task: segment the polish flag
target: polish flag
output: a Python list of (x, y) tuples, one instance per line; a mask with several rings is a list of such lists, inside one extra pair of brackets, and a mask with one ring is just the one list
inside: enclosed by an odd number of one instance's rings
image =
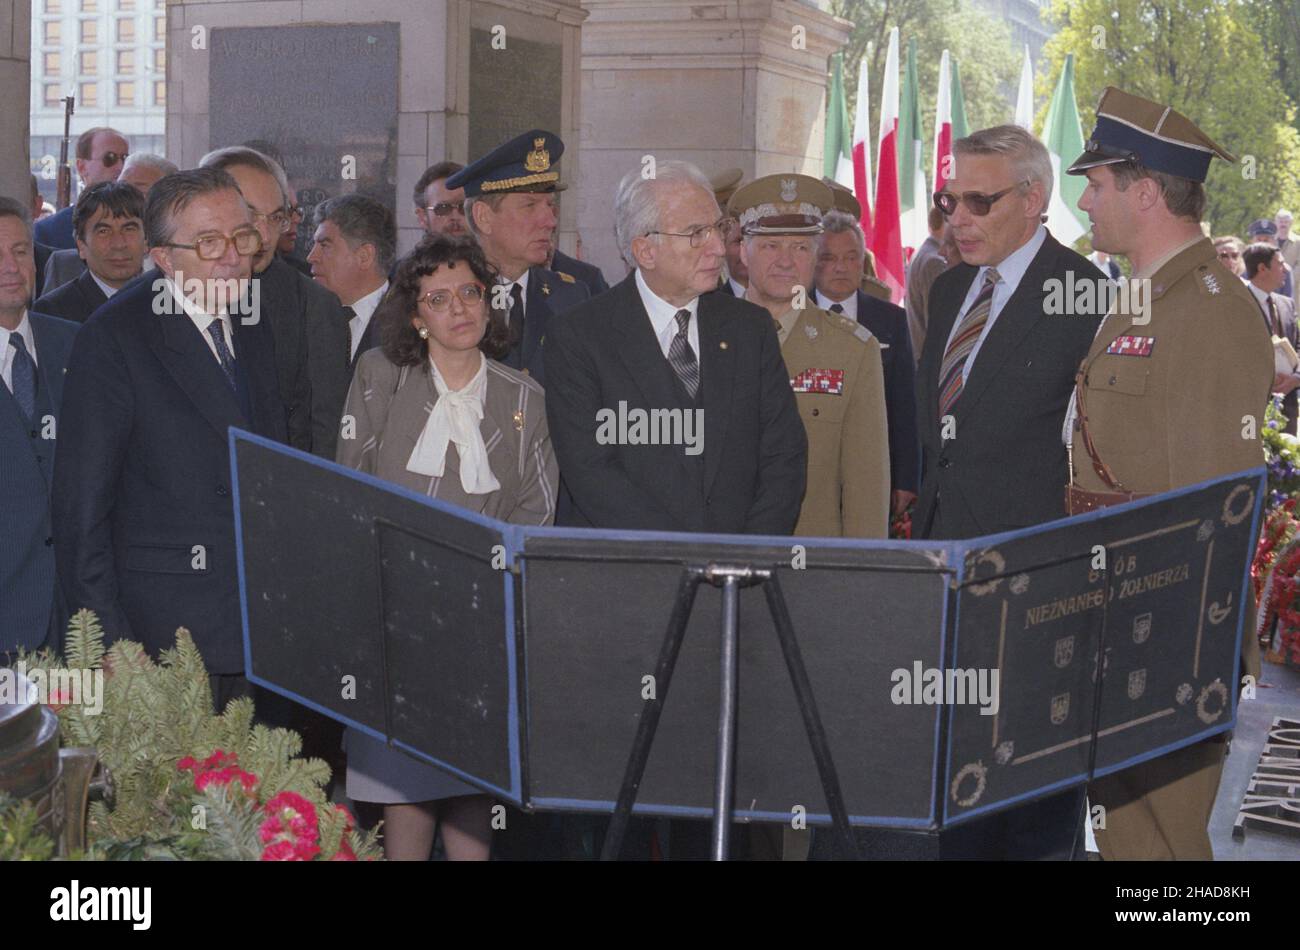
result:
[(853, 129), (852, 161), (853, 171), (853, 190), (862, 210), (860, 221), (868, 246), (871, 246), (873, 233), (872, 210), (874, 203), (872, 199), (873, 184), (870, 148), (868, 142), (870, 137), (869, 118), (869, 88), (868, 67), (871, 57), (870, 44), (860, 62)]
[(950, 55), (946, 48), (942, 53), (939, 69), (937, 101), (934, 127), (935, 131), (933, 158), (934, 180), (933, 192), (939, 192), (951, 177), (951, 161), (953, 133)]
[(874, 212), (874, 224), (871, 246), (876, 261), (877, 277), (889, 286), (893, 303), (901, 302), (905, 279), (900, 216), (898, 148), (899, 88), (899, 33), (897, 27), (891, 29), (885, 71), (878, 144)]

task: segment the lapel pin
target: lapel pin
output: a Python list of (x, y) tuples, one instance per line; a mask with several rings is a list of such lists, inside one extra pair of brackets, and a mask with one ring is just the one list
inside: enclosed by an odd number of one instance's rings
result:
[(545, 283), (542, 283), (541, 288), (541, 293), (545, 296), (549, 296), (550, 291), (549, 289), (549, 285)]
[(513, 415), (514, 424), (516, 431), (522, 432), (524, 425), (524, 415), (522, 411), (516, 410)]
[(810, 324), (805, 324), (804, 329), (807, 335), (810, 340), (815, 339), (818, 335), (818, 329)]
[(725, 341), (721, 341), (719, 344), (719, 348), (722, 350), (728, 349), (728, 343)]

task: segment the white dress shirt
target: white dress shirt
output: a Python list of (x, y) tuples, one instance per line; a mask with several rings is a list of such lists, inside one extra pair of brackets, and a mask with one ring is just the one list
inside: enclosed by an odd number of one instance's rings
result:
[(87, 269), (94, 281), (104, 294), (110, 299), (115, 295), (118, 290), (100, 279), (95, 273)]
[(815, 303), (819, 308), (830, 311), (833, 304), (838, 303), (842, 308), (842, 314), (856, 321), (858, 316), (858, 310), (857, 293), (851, 293), (844, 301), (833, 301), (823, 295), (818, 289), (815, 293)]
[[(1271, 295), (1261, 290), (1249, 280), (1245, 284), (1254, 297), (1264, 317), (1269, 320), (1269, 329), (1271, 334), (1274, 330), (1271, 320), (1269, 308), (1269, 302)], [(1278, 315), (1280, 321), (1280, 311)]]
[(728, 280), (735, 296), (740, 299), (744, 299), (747, 291), (746, 287), (738, 282), (733, 278), (729, 277)]
[(688, 341), (696, 356), (697, 365), (702, 365), (699, 344), (698, 321), (698, 296), (683, 307), (677, 307), (657, 296), (644, 281), (641, 271), (637, 269), (635, 278), (638, 291), (664, 356), (668, 358), (672, 341), (679, 331), (675, 317), (678, 310), (685, 309), (690, 312), (691, 318), (688, 323)]
[(32, 358), (34, 364), (39, 365), (33, 330), (26, 311), (24, 311), (15, 332), (0, 326), (0, 375), (6, 387), (12, 392), (12, 372), (15, 350), (10, 344), (10, 336), (16, 332), (23, 340), (28, 353)]
[[(1042, 246), (1047, 236), (1046, 230), (1040, 223), (1028, 242), (1013, 252), (995, 266), (1000, 278), (992, 294), (989, 316), (963, 367), (963, 385), (967, 382), (980, 350), (1002, 309), (1016, 290), (1028, 267)], [(974, 302), (983, 286), (988, 264), (979, 268), (951, 329), (945, 348), (946, 353), (963, 318)]]
[(374, 313), (389, 287), (389, 283), (386, 279), (380, 287), (349, 305), (355, 314), (349, 321), (349, 326), (351, 334), (351, 349), (350, 358), (355, 358), (363, 336)]
[(207, 314), (195, 303), (186, 297), (178, 285), (171, 278), (162, 278), (167, 281), (176, 300), (194, 324), (214, 358), (220, 365), (220, 359), (217, 353), (216, 346), (208, 332), (208, 326), (219, 319), (223, 337), (233, 358), (238, 358), (233, 343), (233, 333), (229, 315), (224, 313), (216, 315)]

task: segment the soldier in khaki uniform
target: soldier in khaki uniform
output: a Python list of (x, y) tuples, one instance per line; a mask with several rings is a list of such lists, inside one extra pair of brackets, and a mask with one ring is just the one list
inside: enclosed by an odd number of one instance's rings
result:
[(883, 368), (879, 343), (857, 321), (822, 310), (813, 304), (817, 240), (823, 214), (835, 205), (831, 189), (812, 177), (790, 174), (767, 176), (742, 187), (729, 202), (745, 237), (741, 251), (751, 277), (746, 299), (768, 309), (776, 323), (784, 357), (809, 442), (807, 486), (795, 534), (803, 536), (884, 538), (888, 528), (890, 476)]
[[(1161, 492), (1263, 464), (1258, 435), (1274, 374), (1270, 336), (1247, 289), (1219, 260), (1198, 226), (1205, 202), (1203, 183), (1212, 157), (1235, 160), (1185, 117), (1162, 105), (1109, 87), (1099, 101), (1096, 130), (1069, 174), (1087, 174), (1089, 184), (1078, 204), (1092, 220), (1094, 248), (1128, 257), (1135, 277), (1149, 282), (1149, 314), (1124, 314), (1118, 306), (1106, 317), (1082, 366), (1064, 436), (1072, 451), (1072, 511), (1116, 503), (1137, 495)], [(1221, 735), (1093, 782), (1089, 789), (1090, 804), (1105, 807), (1105, 828), (1096, 835), (1104, 859), (1213, 859), (1207, 828), (1222, 769), (1225, 743)], [(1259, 648), (1252, 628), (1243, 635), (1243, 672), (1259, 676)]]

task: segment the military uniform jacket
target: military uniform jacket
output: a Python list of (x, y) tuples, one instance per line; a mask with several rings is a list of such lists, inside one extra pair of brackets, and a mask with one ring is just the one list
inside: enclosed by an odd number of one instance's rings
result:
[(782, 355), (789, 373), (798, 411), (808, 437), (807, 483), (795, 532), (796, 536), (885, 538), (888, 530), (890, 470), (884, 376), (879, 342), (854, 320), (811, 306), (799, 311), (789, 311), (781, 317)]
[[(1211, 241), (1202, 238), (1161, 266), (1151, 278), (1149, 323), (1134, 323), (1134, 316), (1111, 312), (1103, 323), (1080, 370), (1088, 428), (1097, 453), (1126, 491), (1148, 493), (1162, 492), (1263, 464), (1262, 445), (1258, 436), (1273, 377), (1273, 348), (1259, 308), (1243, 283), (1217, 261)], [(1112, 491), (1094, 471), (1075, 423), (1072, 455), (1074, 483), (1092, 491)], [(1256, 639), (1249, 634), (1242, 639), (1247, 671), (1259, 676)], [(1254, 437), (1243, 438), (1247, 417), (1254, 420)]]

